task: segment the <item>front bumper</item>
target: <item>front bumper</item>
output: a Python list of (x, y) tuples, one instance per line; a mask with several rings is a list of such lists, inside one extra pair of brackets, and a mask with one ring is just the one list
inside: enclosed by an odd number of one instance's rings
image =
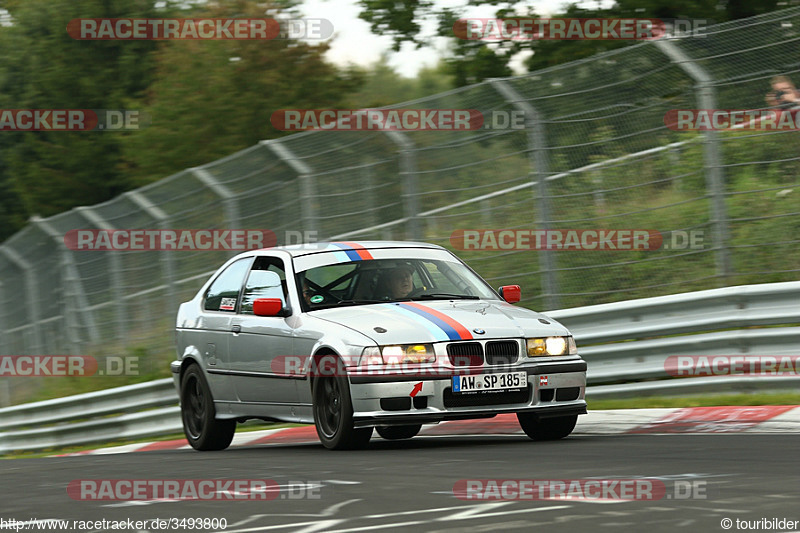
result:
[[(350, 375), (350, 384), (355, 427), (366, 427), (378, 425), (398, 425), (428, 423), (450, 420), (490, 417), (503, 413), (533, 413), (542, 418), (578, 415), (586, 413), (585, 391), (586, 383), (586, 363), (580, 359), (567, 362), (530, 363), (513, 367), (505, 367), (502, 371), (526, 371), (528, 375), (528, 389), (502, 392), (484, 392), (473, 394), (452, 392), (452, 376), (431, 376), (417, 375), (388, 377), (384, 376)], [(486, 367), (473, 369), (473, 375), (496, 373), (498, 369)]]

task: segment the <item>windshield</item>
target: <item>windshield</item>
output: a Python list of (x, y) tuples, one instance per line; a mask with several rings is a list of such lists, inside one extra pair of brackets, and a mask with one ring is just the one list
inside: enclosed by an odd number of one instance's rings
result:
[(302, 292), (301, 299), (306, 311), (336, 306), (359, 305), (384, 302), (444, 299), (498, 299), (497, 295), (482, 279), (461, 263), (428, 259), (380, 259), (333, 264), (312, 268), (298, 274), (298, 286)]

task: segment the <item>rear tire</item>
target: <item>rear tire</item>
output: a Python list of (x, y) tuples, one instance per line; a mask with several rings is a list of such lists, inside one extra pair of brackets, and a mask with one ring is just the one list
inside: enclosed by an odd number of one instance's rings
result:
[[(353, 411), (348, 381), (346, 376), (338, 375), (319, 377), (314, 380), (312, 393), (313, 401), (313, 410), (316, 429), (320, 440), (326, 448), (336, 450), (361, 448), (367, 445), (371, 437), (373, 428), (353, 428)], [(327, 358), (336, 356), (324, 356)], [(325, 364), (324, 360), (319, 364)]]
[(187, 440), (194, 449), (201, 451), (223, 450), (229, 446), (233, 438), (236, 427), (236, 420), (217, 420), (213, 398), (209, 387), (202, 370), (198, 365), (192, 364), (186, 369), (181, 382), (181, 413), (184, 432)]
[(380, 426), (376, 427), (376, 431), (383, 439), (390, 440), (399, 440), (412, 438), (418, 434), (421, 428), (421, 424), (414, 425), (392, 426)]
[(561, 439), (569, 435), (573, 430), (577, 421), (578, 415), (539, 419), (534, 413), (517, 413), (517, 417), (521, 427), (528, 437), (537, 441), (544, 441)]

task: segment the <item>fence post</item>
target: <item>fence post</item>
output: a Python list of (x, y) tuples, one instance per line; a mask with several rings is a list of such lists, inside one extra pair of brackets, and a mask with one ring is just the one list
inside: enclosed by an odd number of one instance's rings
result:
[[(115, 316), (117, 337), (124, 346), (128, 346), (128, 332), (127, 309), (126, 305), (122, 279), (122, 265), (120, 257), (121, 251), (108, 251), (107, 254), (109, 265), (111, 286), (110, 291), (112, 295), (112, 305), (115, 311)], [(116, 228), (106, 221), (90, 207), (83, 206), (75, 208), (75, 211), (97, 228), (101, 230), (114, 231)]]
[(419, 202), (417, 167), (415, 148), (414, 144), (404, 133), (393, 131), (386, 132), (389, 139), (399, 147), (400, 163), (400, 175), (402, 179), (403, 191), (403, 201), (404, 217), (407, 222), (407, 238), (416, 241), (422, 240), (418, 215), (420, 211)]
[[(668, 160), (671, 167), (675, 169), (680, 168), (681, 160), (681, 155), (680, 151), (678, 147), (672, 147), (667, 153)], [(674, 179), (675, 187), (680, 191), (684, 190), (684, 186), (682, 178), (679, 177)]]
[[(544, 124), (540, 113), (511, 86), (501, 79), (490, 79), (489, 84), (501, 94), (506, 101), (524, 113), (526, 131), (528, 138), (528, 155), (531, 172), (535, 177), (536, 193), (535, 215), (538, 228), (546, 231), (550, 228), (551, 214), (550, 203), (547, 186), (547, 180), (549, 176), (549, 165)], [(543, 278), (542, 285), (545, 309), (559, 309), (559, 293), (554, 252), (546, 248), (538, 251)]]
[[(724, 177), (721, 165), (722, 160), (717, 131), (708, 130), (703, 132), (704, 140), (704, 163), (706, 179), (706, 183), (711, 201), (711, 221), (714, 233), (714, 244), (717, 275), (722, 278), (724, 285), (731, 272), (731, 267), (728, 247), (729, 243), (729, 229), (724, 194)], [(679, 67), (695, 81), (698, 92), (698, 104), (701, 109), (717, 109), (716, 93), (711, 75), (670, 40), (666, 39), (653, 41), (655, 45)]]
[(588, 173), (594, 188), (593, 193), (593, 197), (596, 209), (599, 214), (605, 214), (605, 208), (606, 204), (604, 192), (602, 188), (604, 183), (602, 169), (596, 169)]
[(492, 223), (492, 210), (491, 199), (484, 199), (479, 202), (481, 225), (485, 228), (489, 228)]
[[(175, 293), (175, 285), (174, 264), (173, 260), (174, 254), (169, 250), (162, 250), (160, 253), (160, 258), (165, 279), (165, 284), (167, 288), (165, 299), (168, 313), (177, 314), (177, 305)], [(163, 230), (169, 229), (168, 222), (170, 218), (163, 210), (151, 202), (149, 198), (135, 190), (124, 193), (132, 202), (141, 208), (152, 218), (156, 220), (159, 228)]]
[(22, 271), (24, 278), (24, 290), (26, 294), (23, 307), (27, 308), (28, 318), (30, 323), (32, 342), (31, 354), (38, 355), (42, 355), (44, 345), (42, 341), (41, 330), (39, 326), (40, 318), (40, 301), (34, 272), (31, 264), (26, 260), (16, 251), (7, 246), (0, 246), (0, 252), (4, 255)]
[(59, 232), (46, 220), (38, 216), (33, 216), (30, 221), (52, 239), (59, 252), (61, 264), (60, 272), (65, 311), (63, 320), (66, 327), (66, 337), (73, 347), (73, 353), (77, 354), (83, 351), (81, 338), (78, 332), (81, 324), (74, 319), (79, 313), (82, 318), (87, 330), (90, 342), (95, 343), (99, 342), (99, 337), (94, 320), (94, 316), (89, 307), (77, 268), (73, 259), (72, 253), (65, 245), (63, 235)]
[(300, 202), (304, 227), (303, 230), (309, 234), (315, 234), (319, 236), (317, 205), (318, 197), (317, 199), (316, 185), (311, 167), (305, 162), (297, 158), (290, 149), (276, 140), (263, 140), (259, 142), (272, 151), (277, 157), (283, 161), (297, 174), (300, 187)]
[[(222, 199), (223, 207), (225, 214), (227, 224), (230, 229), (239, 229), (239, 211), (235, 193), (234, 193), (223, 184), (218, 181), (212, 174), (202, 167), (195, 167), (188, 170), (205, 186)], [(236, 255), (242, 251), (232, 251), (231, 256)]]
[(373, 166), (367, 166), (362, 168), (359, 173), (360, 181), (363, 190), (363, 194), (365, 199), (365, 204), (371, 209), (365, 217), (366, 227), (376, 226), (378, 223), (376, 212), (372, 209), (377, 205), (374, 188), (374, 181)]

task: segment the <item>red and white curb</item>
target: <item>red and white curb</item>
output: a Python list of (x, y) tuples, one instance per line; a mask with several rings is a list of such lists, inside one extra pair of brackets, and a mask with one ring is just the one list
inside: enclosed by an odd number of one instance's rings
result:
[[(573, 435), (669, 434), (673, 433), (800, 433), (800, 406), (737, 406), (733, 407), (702, 407), (651, 409), (631, 409), (594, 411), (580, 417)], [(490, 419), (453, 421), (423, 426), (420, 436), (474, 435), (500, 435), (523, 434), (514, 414), (502, 414)], [(319, 443), (314, 425), (237, 433), (231, 445), (235, 447), (286, 444)], [(113, 454), (149, 451), (191, 449), (184, 438), (179, 440), (139, 443), (59, 455), (54, 457)]]

